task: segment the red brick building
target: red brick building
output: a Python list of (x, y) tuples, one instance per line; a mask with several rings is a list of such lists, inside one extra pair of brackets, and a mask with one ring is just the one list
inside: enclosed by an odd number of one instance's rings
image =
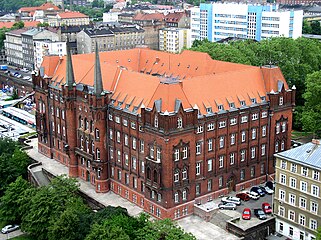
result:
[(205, 53), (185, 51), (178, 55), (146, 49), (132, 49), (130, 50), (68, 56), (61, 58), (54, 56), (46, 57), (38, 75), (33, 78), (37, 108), (37, 126), (40, 152), (68, 166), (70, 176), (77, 177), (89, 181), (98, 192), (112, 191), (131, 201), (156, 217), (176, 219), (193, 213), (195, 203), (205, 202), (233, 190), (237, 191), (266, 180), (267, 175), (274, 173), (273, 153), (289, 148), (295, 90), (289, 88), (279, 68), (274, 66), (256, 67), (213, 60)]

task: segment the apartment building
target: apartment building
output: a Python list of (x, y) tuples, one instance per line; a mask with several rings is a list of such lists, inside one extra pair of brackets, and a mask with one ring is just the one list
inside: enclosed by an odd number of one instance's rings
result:
[[(200, 20), (199, 29), (197, 23), (192, 24), (191, 27), (193, 35), (193, 39), (207, 39), (212, 42), (221, 40), (228, 37), (232, 37), (254, 39), (258, 41), (268, 38), (282, 36), (296, 39), (302, 35), (303, 10), (296, 11), (292, 10), (279, 10), (276, 4), (265, 5), (237, 3), (201, 3), (199, 10)], [(197, 15), (198, 8), (194, 8), (192, 14)], [(199, 30), (199, 36), (196, 35)]]
[(85, 25), (89, 25), (90, 21), (88, 16), (79, 12), (67, 11), (65, 12), (61, 12), (55, 15), (53, 15), (47, 16), (47, 21), (49, 25), (53, 27), (64, 26), (72, 26)]
[(200, 38), (200, 11), (199, 7), (193, 7), (189, 9), (190, 11), (191, 16), (190, 19), (191, 39), (191, 45), (193, 44), (194, 40), (199, 40)]
[(39, 152), (69, 167), (69, 176), (78, 177), (89, 182), (98, 193), (112, 191), (142, 208), (157, 218), (167, 218), (178, 219), (194, 213), (194, 204), (207, 202), (223, 194), (243, 189), (264, 182), (268, 174), (274, 174), (275, 168), (273, 154), (277, 151), (290, 149), (291, 141), (292, 114), (295, 97), (295, 88), (289, 88), (279, 68), (274, 66), (257, 67), (214, 60), (207, 54), (186, 50), (179, 54), (174, 54), (142, 48), (118, 51), (109, 51), (98, 53), (96, 45), (94, 54), (67, 55), (61, 58), (54, 56), (45, 57), (38, 75), (33, 77), (37, 111), (36, 115)]
[[(277, 216), (276, 221), (276, 231), (291, 239), (300, 240), (316, 240), (317, 229), (321, 226), (321, 197), (320, 192), (321, 184), (320, 180), (321, 166), (321, 149), (320, 140), (312, 140), (312, 142), (303, 145), (286, 151), (275, 154), (276, 160), (276, 184), (274, 202), (274, 214)], [(280, 147), (279, 145), (274, 147)]]
[(191, 44), (190, 38), (190, 34), (191, 30), (190, 29), (182, 28), (169, 27), (169, 28), (160, 29), (159, 32), (159, 50), (162, 51), (173, 53), (177, 53), (181, 52), (183, 48), (189, 48), (191, 47), (190, 42)]
[(16, 66), (17, 67), (22, 68), (24, 64), (22, 48), (22, 39), (21, 35), (22, 33), (27, 31), (27, 29), (16, 29), (18, 30), (13, 30), (5, 33), (6, 37), (4, 41), (5, 53), (7, 57), (7, 63), (10, 65)]
[(107, 51), (129, 49), (134, 48), (138, 46), (144, 45), (145, 41), (144, 31), (140, 26), (121, 26), (117, 27), (115, 26), (111, 26), (95, 28), (90, 28), (83, 30), (77, 34), (77, 47), (78, 53), (90, 53), (95, 51), (95, 45), (97, 41), (99, 50), (100, 51)]

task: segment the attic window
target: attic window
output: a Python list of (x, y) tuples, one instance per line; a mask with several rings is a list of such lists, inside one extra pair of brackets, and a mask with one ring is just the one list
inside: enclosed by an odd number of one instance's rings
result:
[(190, 65), (188, 65), (187, 68), (190, 68)]
[(114, 104), (115, 102), (115, 100), (111, 100), (111, 103)]
[(196, 67), (195, 70), (198, 70), (198, 67)]
[(122, 106), (122, 102), (118, 102), (118, 107), (121, 107)]
[(129, 60), (128, 58), (128, 62), (131, 62), (130, 58)]
[(262, 96), (261, 99), (262, 102), (265, 102), (266, 101), (266, 97), (264, 96)]
[(180, 63), (178, 63), (178, 66), (180, 66)]
[(130, 104), (126, 104), (126, 108), (127, 110), (130, 106)]
[(247, 105), (246, 104), (244, 100), (242, 100), (241, 102), (240, 100), (240, 105), (243, 106)]
[(256, 100), (256, 98), (251, 98), (251, 102), (254, 104), (257, 103)]
[(146, 60), (146, 63), (148, 63), (148, 60)]
[(233, 102), (231, 103), (229, 103), (229, 107), (231, 108), (235, 108), (235, 103)]
[(213, 108), (210, 107), (206, 108), (207, 113), (212, 113), (212, 109)]
[(138, 110), (138, 107), (134, 107), (133, 110), (134, 112)]
[(119, 60), (116, 60), (116, 63), (119, 63)]
[(224, 109), (223, 105), (218, 105), (218, 110), (220, 111), (224, 110)]

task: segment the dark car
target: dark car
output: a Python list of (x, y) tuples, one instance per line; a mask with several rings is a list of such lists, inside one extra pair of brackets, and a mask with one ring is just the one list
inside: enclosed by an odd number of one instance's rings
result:
[(239, 198), (243, 201), (249, 201), (251, 199), (249, 195), (245, 193), (242, 192), (242, 193), (235, 194), (237, 195), (235, 196)]
[(258, 219), (263, 220), (267, 219), (267, 217), (263, 210), (261, 209), (254, 209), (254, 214)]
[(266, 194), (269, 194), (270, 195), (274, 193), (275, 192), (268, 187), (266, 186), (259, 186), (262, 191)]
[(237, 207), (235, 203), (220, 203), (219, 202), (218, 207), (221, 209), (236, 210)]
[(250, 191), (253, 192), (254, 192), (258, 193), (261, 197), (264, 196), (265, 196), (265, 194), (261, 189), (260, 187), (255, 186), (253, 187), (252, 187)]
[(272, 190), (274, 190), (274, 183), (271, 181), (267, 181), (265, 185), (266, 186)]

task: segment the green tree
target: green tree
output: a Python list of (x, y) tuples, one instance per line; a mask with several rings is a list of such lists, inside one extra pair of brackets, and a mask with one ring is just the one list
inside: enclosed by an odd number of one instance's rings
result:
[(49, 23), (39, 23), (38, 22), (37, 27), (49, 27)]
[(308, 75), (306, 79), (306, 90), (304, 94), (305, 104), (303, 109), (302, 116), (303, 129), (306, 131), (310, 131), (314, 133), (320, 137), (321, 135), (321, 100), (320, 102), (321, 96), (321, 71), (318, 71)]
[(102, 225), (98, 224), (94, 224), (90, 232), (85, 239), (86, 240), (128, 240), (130, 239), (128, 235), (124, 232), (122, 228), (113, 224), (111, 225), (109, 225), (109, 221), (105, 221)]
[(312, 30), (312, 34), (320, 35), (321, 34), (321, 30), (320, 23), (319, 21), (312, 21), (310, 25)]
[(307, 20), (303, 20), (303, 24), (302, 31), (303, 34), (311, 34), (312, 32), (312, 28), (310, 24)]
[(321, 240), (321, 228), (320, 226), (317, 230), (317, 233), (316, 240)]
[(15, 181), (10, 184), (5, 192), (4, 196), (1, 197), (0, 202), (0, 221), (8, 223), (20, 223), (23, 215), (26, 213), (26, 205), (28, 205), (36, 189), (20, 176)]

